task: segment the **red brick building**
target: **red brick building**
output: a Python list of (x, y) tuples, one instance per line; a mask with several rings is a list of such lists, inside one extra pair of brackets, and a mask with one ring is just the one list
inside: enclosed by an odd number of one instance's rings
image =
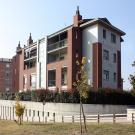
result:
[(16, 50), (16, 55), (13, 57), (12, 62), (13, 70), (12, 68), (13, 76), (13, 89), (23, 91), (36, 89), (43, 88), (53, 90), (59, 89), (60, 90), (68, 90), (72, 89), (73, 83), (76, 79), (76, 58), (81, 59), (83, 56), (87, 58), (87, 65), (88, 83), (95, 88), (122, 88), (121, 79), (121, 42), (123, 41), (122, 37), (125, 33), (111, 24), (106, 18), (83, 19), (78, 8), (76, 12), (75, 16), (73, 16), (73, 24), (67, 27), (34, 42), (32, 41), (31, 33), (28, 40), (27, 45), (22, 48), (19, 44)]
[(12, 81), (11, 66), (11, 59), (1, 58), (0, 59), (0, 92), (11, 91), (12, 91)]

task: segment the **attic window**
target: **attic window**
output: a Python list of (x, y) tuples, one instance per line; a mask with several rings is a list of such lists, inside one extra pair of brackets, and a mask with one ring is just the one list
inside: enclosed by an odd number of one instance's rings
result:
[(106, 31), (107, 30), (103, 29), (103, 38), (106, 39)]
[(116, 43), (116, 35), (112, 33), (111, 34), (111, 41), (112, 43)]

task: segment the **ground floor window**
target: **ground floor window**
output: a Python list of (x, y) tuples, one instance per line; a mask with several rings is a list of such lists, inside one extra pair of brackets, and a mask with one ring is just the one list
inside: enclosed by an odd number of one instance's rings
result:
[(61, 84), (62, 86), (67, 85), (67, 67), (63, 67), (61, 71)]
[(30, 85), (32, 88), (36, 88), (36, 74), (31, 74), (30, 79)]
[(48, 73), (48, 85), (49, 87), (56, 86), (56, 70), (49, 70)]

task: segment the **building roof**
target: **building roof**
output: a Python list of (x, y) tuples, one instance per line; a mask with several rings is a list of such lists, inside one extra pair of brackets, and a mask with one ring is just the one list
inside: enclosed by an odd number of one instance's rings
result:
[(11, 59), (5, 58), (0, 58), (0, 62), (11, 62)]
[[(111, 24), (109, 20), (106, 18), (92, 18), (90, 19), (83, 19), (79, 21), (79, 27), (83, 27), (82, 28), (93, 25), (97, 23), (99, 23), (106, 26), (107, 27), (114, 30), (122, 36), (125, 35), (125, 32), (124, 32)], [(58, 34), (62, 33), (66, 31), (70, 28), (74, 26), (72, 25), (74, 24), (70, 25), (66, 27), (51, 34), (46, 37), (50, 38), (56, 36)]]
[(125, 34), (125, 32), (124, 32), (111, 24), (107, 18), (98, 18), (94, 19), (90, 19), (92, 20), (86, 22), (86, 23), (81, 24), (80, 27), (83, 27), (81, 28), (89, 26), (96, 24), (100, 24), (105, 26), (106, 27), (115, 31), (119, 34), (120, 34), (120, 36), (126, 35)]

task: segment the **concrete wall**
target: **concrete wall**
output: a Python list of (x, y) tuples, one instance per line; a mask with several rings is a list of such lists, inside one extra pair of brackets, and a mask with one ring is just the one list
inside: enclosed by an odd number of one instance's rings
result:
[[(23, 101), (22, 104), (25, 105), (25, 109), (24, 113), (23, 118), (24, 121), (39, 122), (64, 122), (72, 122), (72, 117), (73, 115), (79, 123), (79, 115), (80, 105), (78, 104), (59, 103), (46, 103), (43, 107), (43, 104), (38, 102), (31, 102)], [(135, 106), (131, 106), (132, 108), (133, 109), (128, 109), (131, 107), (126, 105), (101, 105), (87, 104), (83, 104), (85, 115), (93, 117), (96, 117), (95, 122), (97, 122), (97, 114), (103, 115), (104, 113), (104, 116), (110, 116), (111, 114), (111, 123), (112, 121), (113, 114), (117, 114), (117, 123), (120, 119), (120, 121), (129, 122), (133, 122), (132, 117), (132, 113), (134, 113), (135, 114)], [(15, 101), (7, 100), (0, 100), (0, 119), (11, 120), (17, 119), (16, 115), (15, 114)], [(122, 115), (125, 115), (124, 118)], [(127, 116), (126, 118), (126, 114), (127, 112)], [(135, 117), (134, 115), (134, 119), (135, 121)], [(118, 117), (119, 114), (119, 119)], [(54, 114), (55, 112), (55, 116)]]
[[(104, 114), (121, 113), (126, 113), (127, 107), (129, 106), (123, 105), (104, 105), (94, 104), (96, 105), (92, 104), (86, 104), (82, 105), (84, 106), (84, 112), (87, 114)], [(61, 103), (46, 103), (44, 107), (44, 111), (47, 112), (59, 114), (68, 115), (79, 114), (80, 105), (78, 104)], [(24, 102), (20, 102), (24, 105), (25, 105), (26, 109), (36, 110), (39, 111), (43, 111), (43, 104), (39, 102), (34, 102), (22, 101)], [(7, 100), (0, 100), (0, 106), (4, 106), (13, 107), (15, 105), (15, 101)]]
[(135, 122), (135, 108), (128, 108), (127, 111), (127, 120), (131, 121), (134, 120)]

